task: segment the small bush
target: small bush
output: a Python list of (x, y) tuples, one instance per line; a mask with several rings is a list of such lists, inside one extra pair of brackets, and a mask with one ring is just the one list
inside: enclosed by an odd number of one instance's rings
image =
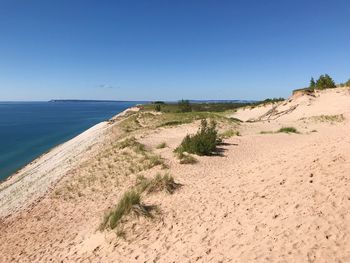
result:
[(280, 133), (299, 133), (296, 128), (292, 127), (284, 127), (280, 128), (277, 132)]
[(101, 229), (105, 229), (107, 227), (111, 227), (109, 228), (114, 229), (119, 223), (123, 217), (129, 214), (133, 211), (138, 214), (141, 214), (145, 216), (151, 216), (150, 212), (152, 208), (153, 207), (143, 205), (141, 202), (141, 194), (138, 192), (134, 190), (130, 190), (125, 193), (120, 200), (117, 205), (115, 209), (106, 215), (102, 224), (101, 225)]
[(164, 142), (160, 143), (159, 146), (158, 144), (156, 148), (159, 149), (161, 149), (167, 147), (167, 144)]
[(156, 104), (155, 107), (155, 111), (160, 112), (161, 110), (161, 105), (160, 104)]
[(218, 137), (216, 127), (216, 123), (212, 120), (208, 126), (207, 120), (201, 120), (201, 127), (195, 135), (187, 135), (183, 140), (181, 144), (175, 151), (179, 153), (182, 152), (186, 152), (201, 155), (211, 155), (216, 149), (218, 142)]

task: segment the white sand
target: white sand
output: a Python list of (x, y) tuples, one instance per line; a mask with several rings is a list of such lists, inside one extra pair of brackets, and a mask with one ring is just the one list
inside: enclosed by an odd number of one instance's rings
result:
[[(110, 167), (96, 166), (94, 157), (71, 173), (56, 185), (54, 189), (61, 189), (66, 184), (80, 181), (79, 176), (88, 177), (91, 172), (100, 171), (86, 188), (79, 188), (83, 195), (72, 198), (56, 197), (49, 192), (30, 210), (24, 210), (3, 220), (0, 226), (0, 261), (41, 262), (53, 261), (74, 262), (350, 262), (350, 97), (348, 88), (321, 92), (315, 97), (294, 97), (277, 107), (277, 113), (296, 105), (294, 110), (280, 117), (267, 119), (252, 123), (243, 123), (240, 128), (241, 136), (226, 140), (227, 144), (222, 146), (223, 156), (197, 157), (199, 163), (192, 165), (180, 165), (173, 154), (173, 150), (187, 133), (194, 133), (199, 123), (169, 128), (152, 129), (138, 135), (139, 140), (149, 148), (162, 155), (170, 166), (169, 171), (184, 186), (172, 195), (159, 193), (145, 197), (146, 204), (158, 204), (162, 214), (154, 220), (141, 218), (132, 220), (126, 224), (126, 241), (117, 237), (113, 231), (97, 231), (104, 213), (115, 204), (122, 193), (134, 183), (134, 175), (122, 176), (119, 181), (99, 182), (103, 177), (113, 178), (124, 171), (115, 161), (118, 156), (109, 151), (105, 154), (106, 163), (116, 165)], [(233, 116), (243, 120), (256, 119), (263, 115), (271, 106), (251, 110), (240, 110)], [(286, 125), (296, 127), (302, 134), (258, 134), (263, 130), (275, 130)], [(346, 120), (339, 122), (326, 122), (308, 117), (343, 114)], [(143, 171), (146, 176), (154, 175), (159, 168)], [(155, 149), (156, 145), (165, 141), (168, 146), (163, 149)], [(6, 206), (1, 213), (6, 214)]]

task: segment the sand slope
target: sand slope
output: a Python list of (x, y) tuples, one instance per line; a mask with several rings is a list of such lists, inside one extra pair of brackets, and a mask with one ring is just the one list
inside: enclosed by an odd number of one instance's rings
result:
[[(147, 204), (157, 204), (162, 213), (153, 220), (142, 218), (131, 219), (125, 226), (125, 239), (119, 237), (112, 231), (98, 231), (104, 213), (115, 204), (123, 192), (134, 183), (136, 174), (128, 172), (130, 167), (113, 147), (100, 149), (100, 153), (79, 164), (60, 181), (38, 203), (27, 209), (2, 219), (0, 227), (0, 261), (41, 262), (266, 262), (350, 262), (350, 115), (350, 97), (346, 88), (323, 92), (314, 98), (300, 97), (281, 103), (278, 110), (297, 104), (297, 109), (276, 119), (241, 124), (239, 129), (243, 136), (227, 139), (225, 145), (221, 146), (222, 156), (198, 157), (199, 163), (192, 165), (180, 165), (172, 152), (186, 134), (196, 132), (199, 123), (189, 124), (166, 128), (146, 129), (136, 135), (139, 141), (145, 144), (148, 150), (161, 155), (166, 161), (170, 173), (184, 186), (172, 195), (161, 192), (146, 196), (144, 200)], [(285, 125), (292, 125), (298, 128), (301, 134), (259, 134), (263, 130), (274, 130)], [(248, 109), (236, 112), (235, 117), (258, 118), (266, 112), (260, 109), (253, 109), (250, 113)], [(322, 114), (343, 115), (344, 119), (338, 121), (311, 118)], [(146, 176), (152, 176), (158, 171), (165, 172), (158, 166), (141, 172)], [(157, 144), (165, 141), (168, 146), (162, 149), (156, 149)], [(83, 188), (79, 183), (85, 179), (89, 181)], [(66, 192), (67, 186), (76, 187), (74, 191)], [(66, 195), (56, 195), (54, 191), (63, 191)], [(106, 138), (114, 131), (110, 129)]]

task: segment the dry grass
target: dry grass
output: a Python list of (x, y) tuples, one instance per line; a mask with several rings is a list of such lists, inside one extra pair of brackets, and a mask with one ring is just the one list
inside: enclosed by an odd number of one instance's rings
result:
[(174, 191), (180, 187), (181, 187), (181, 184), (175, 182), (173, 177), (166, 173), (162, 176), (160, 173), (156, 173), (158, 174), (154, 177), (155, 178), (149, 179), (143, 176), (139, 176), (137, 179), (136, 188), (141, 192), (151, 193), (155, 192), (159, 192), (164, 190), (170, 194), (174, 193)]
[(180, 160), (180, 164), (194, 164), (198, 162), (198, 160), (191, 155), (187, 153), (183, 152), (179, 152), (178, 154), (177, 152), (177, 156)]
[(159, 144), (155, 147), (158, 149), (162, 149), (166, 147), (167, 147), (167, 146), (166, 142), (163, 142)]
[(156, 207), (152, 206), (147, 206), (142, 203), (141, 196), (140, 192), (134, 190), (130, 190), (125, 193), (120, 200), (114, 210), (105, 215), (104, 219), (100, 227), (101, 230), (108, 228), (113, 229), (117, 227), (121, 220), (132, 212), (136, 214), (148, 217), (152, 217), (151, 211)]

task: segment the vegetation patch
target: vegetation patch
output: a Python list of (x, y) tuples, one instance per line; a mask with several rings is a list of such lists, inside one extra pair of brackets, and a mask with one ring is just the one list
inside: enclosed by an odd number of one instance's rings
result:
[(118, 226), (123, 217), (128, 216), (132, 211), (138, 215), (142, 215), (148, 217), (152, 217), (151, 211), (156, 207), (152, 206), (147, 206), (142, 203), (141, 196), (140, 192), (134, 190), (130, 190), (125, 193), (124, 194), (118, 203), (115, 209), (108, 213), (105, 217), (100, 227), (100, 229), (110, 228), (113, 229)]
[(167, 147), (167, 146), (166, 142), (161, 142), (163, 143), (158, 144), (156, 148), (159, 149), (163, 149), (163, 148)]
[(191, 153), (199, 155), (212, 155), (214, 151), (215, 151), (219, 141), (217, 132), (216, 127), (216, 121), (211, 121), (209, 125), (205, 119), (201, 121), (201, 126), (195, 135), (187, 135), (183, 140), (179, 147), (175, 148), (175, 152), (179, 153), (184, 152)]
[(310, 117), (309, 119), (320, 122), (329, 122), (331, 123), (342, 122), (346, 119), (345, 118), (342, 113), (338, 115), (323, 115)]
[(297, 129), (293, 127), (283, 127), (281, 128), (276, 132), (281, 133), (299, 133)]
[(137, 179), (136, 188), (141, 192), (151, 193), (156, 192), (165, 191), (170, 194), (173, 194), (175, 190), (176, 190), (182, 186), (181, 184), (175, 182), (173, 177), (166, 173), (163, 175), (159, 174), (161, 173), (156, 173), (158, 174), (154, 177), (155, 178), (149, 179), (143, 176), (139, 176)]
[(232, 129), (225, 131), (220, 134), (219, 133), (219, 138), (223, 139), (227, 139), (232, 137), (235, 136), (240, 136), (240, 135), (239, 131), (236, 131)]
[(198, 162), (196, 158), (195, 158), (191, 155), (187, 153), (183, 152), (179, 152), (177, 155), (177, 156), (180, 160), (180, 164), (194, 164)]

